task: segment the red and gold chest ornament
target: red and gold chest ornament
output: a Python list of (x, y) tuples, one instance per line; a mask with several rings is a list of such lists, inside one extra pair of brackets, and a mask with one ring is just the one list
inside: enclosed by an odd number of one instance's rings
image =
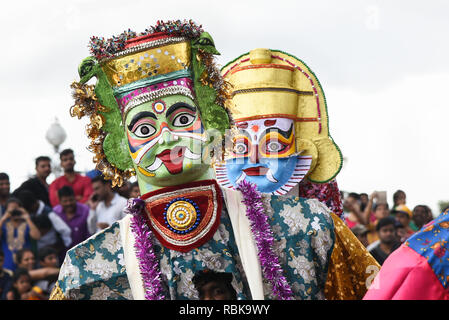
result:
[(182, 252), (187, 252), (202, 245), (211, 239), (219, 226), (222, 207), (222, 196), (220, 188), (215, 180), (205, 180), (176, 186), (163, 188), (146, 194), (140, 198), (145, 201), (145, 216), (146, 222), (162, 245), (170, 249)]

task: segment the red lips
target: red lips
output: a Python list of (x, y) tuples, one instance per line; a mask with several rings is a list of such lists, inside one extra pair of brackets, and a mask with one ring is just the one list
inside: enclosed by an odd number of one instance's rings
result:
[(184, 155), (185, 147), (176, 147), (172, 149), (167, 149), (163, 151), (156, 156), (158, 158), (162, 161), (169, 172), (171, 174), (176, 174), (182, 172), (183, 166)]
[(248, 168), (243, 170), (247, 176), (255, 176), (266, 175), (269, 169), (265, 167), (259, 166), (258, 167), (254, 167)]

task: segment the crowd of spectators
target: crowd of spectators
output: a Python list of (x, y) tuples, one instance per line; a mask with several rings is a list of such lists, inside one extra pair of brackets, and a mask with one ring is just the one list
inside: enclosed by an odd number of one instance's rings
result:
[[(35, 161), (36, 174), (11, 193), (9, 177), (6, 173), (0, 173), (0, 299), (17, 300), (47, 300), (59, 274), (59, 269), (67, 251), (74, 246), (123, 218), (123, 211), (128, 198), (141, 196), (137, 183), (126, 182), (119, 188), (112, 188), (109, 181), (104, 180), (99, 171), (86, 176), (75, 171), (75, 154), (70, 148), (60, 152), (60, 163), (64, 173), (48, 184), (47, 179), (51, 173), (51, 158), (44, 156), (38, 157)], [(427, 205), (417, 205), (411, 210), (407, 207), (405, 191), (397, 190), (393, 196), (393, 204), (391, 209), (387, 201), (385, 192), (361, 193), (342, 193), (344, 210), (343, 220), (378, 262), (381, 266), (389, 255), (418, 230), (433, 219), (433, 214)]]
[(52, 172), (51, 159), (45, 155), (35, 159), (35, 175), (21, 184), (15, 191), (10, 190), (10, 181), (7, 173), (0, 173), (0, 300), (47, 300), (57, 279), (61, 265), (67, 251), (74, 246), (111, 225), (123, 217), (123, 210), (129, 197), (136, 197), (140, 196), (137, 184), (125, 183), (119, 188), (112, 188), (109, 181), (104, 180), (100, 172), (94, 170), (89, 176), (75, 171), (75, 156), (73, 150), (65, 149), (60, 154), (60, 164), (64, 174), (48, 183), (47, 179)]
[(344, 218), (345, 222), (352, 231), (378, 262), (381, 266), (389, 255), (408, 239), (412, 235), (426, 224), (434, 219), (431, 209), (426, 205), (417, 205), (411, 211), (406, 203), (406, 193), (401, 190), (397, 190), (393, 195), (393, 204), (391, 209), (387, 201), (385, 192), (374, 192), (369, 195), (365, 193), (358, 193), (352, 192), (345, 195), (342, 193), (344, 200), (343, 204), (344, 208)]

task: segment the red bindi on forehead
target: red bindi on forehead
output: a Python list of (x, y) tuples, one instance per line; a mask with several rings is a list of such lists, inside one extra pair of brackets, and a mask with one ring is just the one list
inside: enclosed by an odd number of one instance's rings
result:
[(254, 125), (251, 127), (252, 131), (257, 133), (259, 129), (259, 126), (258, 125)]

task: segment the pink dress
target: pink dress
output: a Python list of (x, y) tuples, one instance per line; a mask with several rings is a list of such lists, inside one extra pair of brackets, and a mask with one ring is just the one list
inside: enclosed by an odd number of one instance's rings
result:
[(448, 210), (409, 238), (404, 244), (390, 255), (384, 263), (365, 296), (363, 300), (449, 300), (449, 292), (448, 288), (449, 278), (449, 249), (448, 245), (449, 237), (449, 217)]

